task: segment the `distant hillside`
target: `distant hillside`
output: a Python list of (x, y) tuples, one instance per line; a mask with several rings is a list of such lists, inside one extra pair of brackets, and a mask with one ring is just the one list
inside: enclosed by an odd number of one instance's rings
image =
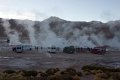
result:
[(61, 19), (57, 17), (51, 17), (49, 18), (44, 20), (40, 22), (38, 21), (22, 20), (8, 19), (4, 19), (0, 18), (0, 37), (6, 37), (10, 38), (10, 43), (12, 44), (29, 43), (33, 45), (50, 46), (54, 46), (63, 47), (69, 45), (71, 45), (83, 47), (92, 47), (96, 46), (105, 45), (117, 48), (120, 48), (120, 21), (111, 21), (106, 23), (98, 22), (100, 21), (82, 22), (76, 22), (68, 21)]

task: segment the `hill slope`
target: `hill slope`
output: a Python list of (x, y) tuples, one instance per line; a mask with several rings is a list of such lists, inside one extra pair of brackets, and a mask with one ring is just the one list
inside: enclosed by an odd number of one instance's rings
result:
[(106, 45), (117, 48), (120, 48), (120, 21), (111, 21), (106, 23), (98, 22), (100, 21), (82, 22), (76, 22), (68, 21), (61, 19), (57, 17), (51, 17), (49, 18), (44, 20), (40, 22), (39, 21), (21, 20), (10, 19), (10, 20), (0, 18), (0, 37), (9, 37), (10, 39), (10, 43), (13, 44), (25, 43), (29, 43), (33, 45), (51, 46), (55, 46), (62, 47), (69, 45), (71, 45), (83, 47), (92, 47), (102, 45)]

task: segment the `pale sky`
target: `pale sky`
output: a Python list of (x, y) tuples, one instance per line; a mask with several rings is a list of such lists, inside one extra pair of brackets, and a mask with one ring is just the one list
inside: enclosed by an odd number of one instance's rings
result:
[(115, 20), (119, 20), (120, 18), (120, 0), (0, 0), (0, 17), (3, 18), (23, 19), (38, 20), (43, 20), (51, 16), (54, 16), (59, 17), (66, 20), (75, 21), (92, 21), (94, 20), (106, 22), (107, 21)]

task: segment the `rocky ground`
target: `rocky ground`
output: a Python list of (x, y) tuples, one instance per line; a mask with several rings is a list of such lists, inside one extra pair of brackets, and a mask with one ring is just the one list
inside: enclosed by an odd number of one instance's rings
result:
[(42, 70), (50, 68), (60, 68), (62, 69), (70, 67), (77, 69), (82, 69), (80, 68), (84, 65), (92, 64), (96, 63), (94, 64), (101, 64), (106, 66), (119, 67), (120, 67), (120, 52), (108, 52), (104, 55), (99, 55), (88, 53), (81, 53), (69, 54), (61, 53), (51, 54), (51, 57), (46, 55), (46, 54), (39, 52), (27, 52), (21, 53), (5, 52), (1, 52), (0, 55), (0, 67), (1, 71), (3, 69), (33, 69)]

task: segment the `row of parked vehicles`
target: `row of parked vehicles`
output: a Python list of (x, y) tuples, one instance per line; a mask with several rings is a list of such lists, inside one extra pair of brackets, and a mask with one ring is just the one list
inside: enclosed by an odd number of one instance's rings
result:
[(67, 46), (69, 47), (65, 47), (63, 50), (63, 52), (71, 54), (76, 53), (89, 53), (102, 55), (106, 53), (106, 47), (104, 46), (95, 47), (91, 48), (87, 47), (87, 48), (78, 47), (76, 48), (73, 46)]
[[(72, 54), (75, 53), (85, 52), (89, 52), (95, 54), (105, 54), (106, 52), (106, 47), (105, 46), (101, 46), (92, 48), (87, 47), (89, 48), (76, 47), (72, 46), (63, 47), (65, 48), (61, 49), (58, 47), (49, 47), (45, 48), (37, 46), (34, 46), (26, 44), (21, 44), (23, 45), (12, 45), (12, 50), (17, 53), (21, 53), (27, 51), (37, 50), (46, 51), (49, 53), (56, 53), (60, 52)], [(1, 38), (1, 42), (2, 41), (1, 43), (4, 43), (4, 42), (8, 44), (10, 43), (10, 42), (9, 38)]]
[(39, 51), (43, 52), (54, 53), (61, 52), (61, 49), (58, 47), (43, 47), (39, 46), (25, 45), (16, 45), (12, 47), (12, 50), (17, 53), (20, 53), (28, 51)]
[(58, 47), (49, 47), (45, 48), (37, 46), (27, 45), (16, 45), (12, 47), (12, 50), (17, 53), (21, 53), (26, 51), (39, 50), (39, 51), (42, 50), (40, 51), (44, 50), (45, 52), (45, 50), (49, 53), (56, 53), (61, 52), (70, 54), (84, 52), (89, 52), (94, 54), (98, 54), (102, 55), (106, 53), (106, 48), (102, 46), (91, 48), (87, 47), (89, 48), (84, 48), (71, 46), (65, 47), (62, 49), (61, 49)]

